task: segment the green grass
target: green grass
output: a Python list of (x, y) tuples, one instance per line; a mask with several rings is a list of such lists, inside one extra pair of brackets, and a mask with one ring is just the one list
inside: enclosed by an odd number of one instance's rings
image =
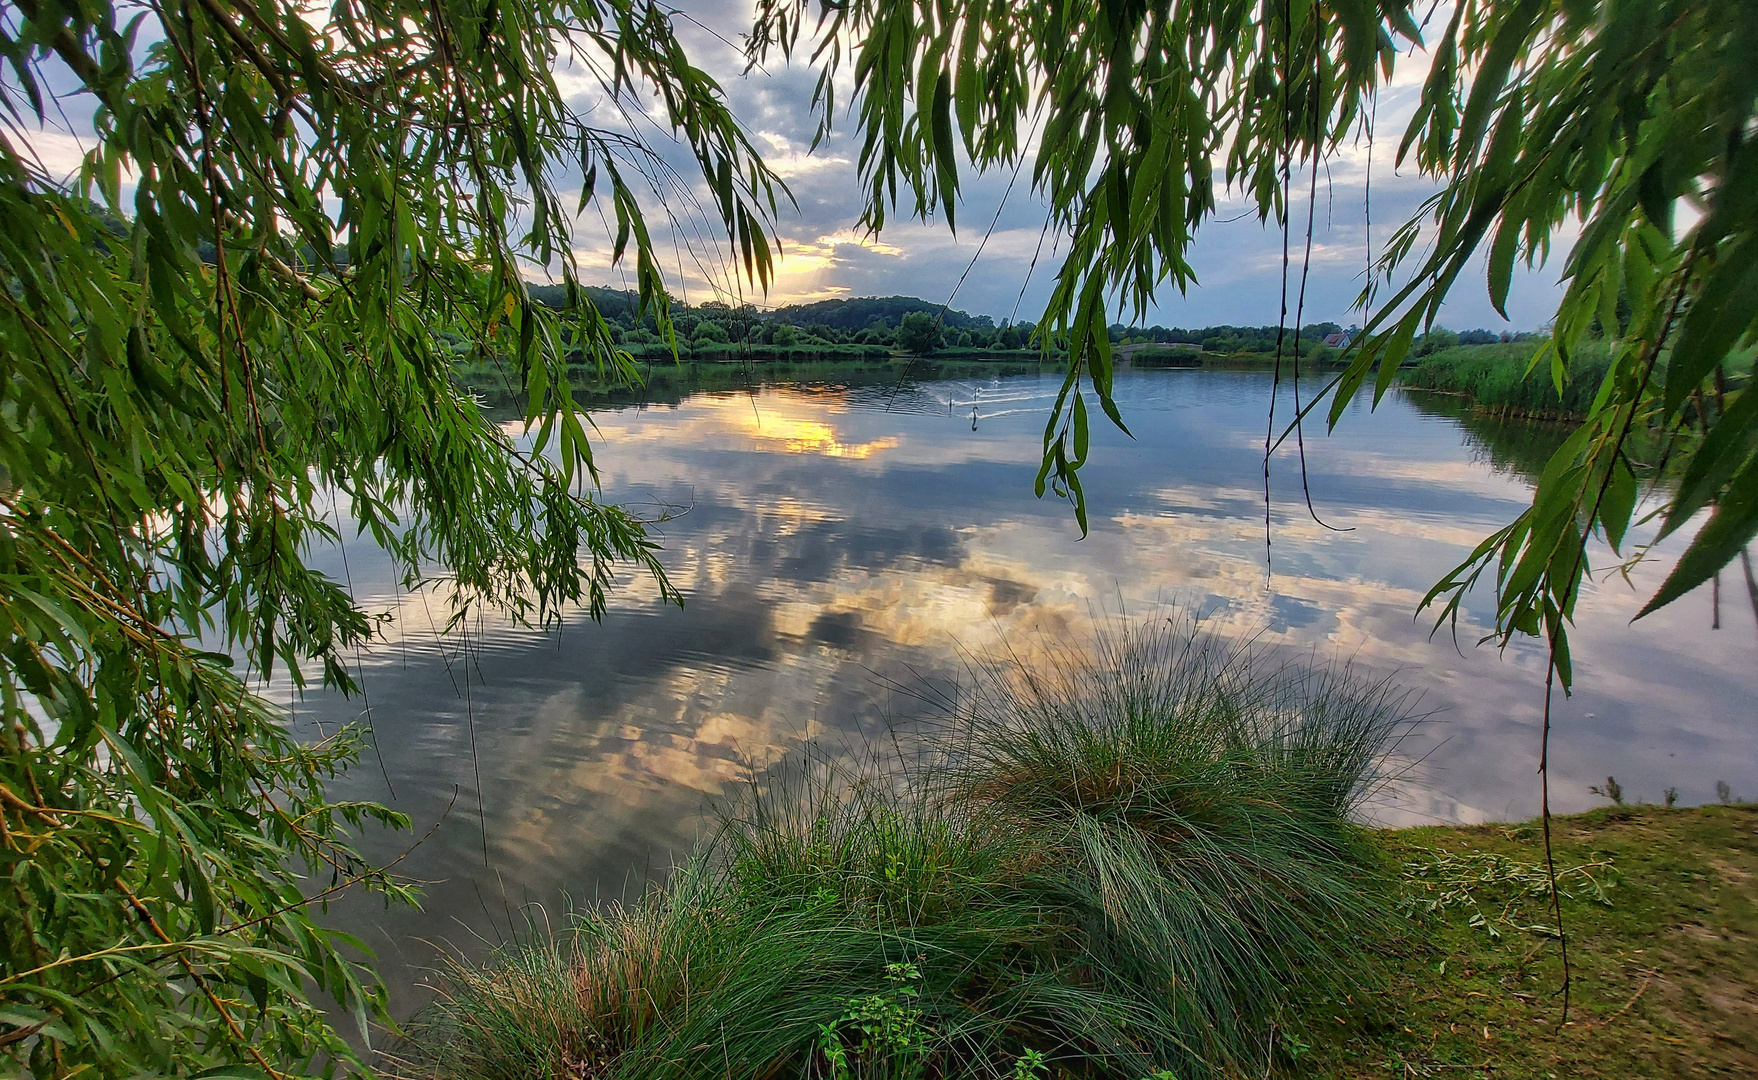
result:
[(1144, 368), (1167, 367), (1201, 367), (1206, 357), (1200, 346), (1187, 344), (1147, 344), (1138, 346), (1126, 346), (1127, 352), (1120, 349), (1118, 354), (1134, 366)]
[(1398, 887), (1402, 929), (1382, 943), (1388, 975), (1379, 990), (1313, 1001), (1298, 1019), (1297, 1038), (1312, 1048), (1282, 1074), (1327, 1080), (1489, 1075), (1506, 1079), (1758, 1076), (1758, 877), (1758, 806), (1682, 808), (1615, 807), (1552, 822), (1573, 975), (1569, 1021), (1562, 1024), (1560, 956), (1545, 882), (1541, 833), (1536, 824), (1422, 829), (1383, 834), (1378, 844), (1402, 870)]
[(583, 912), (575, 929), (476, 966), (453, 965), (440, 1000), (413, 1024), (394, 1071), (426, 1077), (886, 1077), (1216, 1077), (1263, 1073), (1292, 1046), (1276, 1040), (1301, 999), (1367, 993), (1372, 965), (1360, 942), (1385, 936), (1392, 916), (1382, 864), (1352, 817), (1405, 713), (1394, 689), (1340, 672), (1277, 666), (1186, 626), (1115, 631), (1094, 650), (983, 670), (970, 705), (880, 769), (795, 764), (756, 781), (698, 856), (638, 903)]
[(1540, 343), (1535, 340), (1491, 345), (1454, 346), (1436, 351), (1400, 374), (1400, 380), (1405, 387), (1469, 396), (1477, 410), (1512, 417), (1563, 419), (1585, 415), (1609, 366), (1609, 351), (1604, 342), (1587, 342), (1577, 349), (1560, 395), (1548, 368), (1528, 373), (1528, 365)]
[[(826, 342), (814, 339), (803, 343), (788, 345), (736, 342), (721, 343), (679, 340), (678, 359), (685, 363), (772, 363), (884, 361), (893, 354), (888, 345)], [(638, 362), (671, 363), (674, 357), (668, 344), (656, 343), (633, 345), (628, 349)]]
[(971, 738), (939, 766), (961, 800), (987, 805), (1012, 831), (1037, 838), (1047, 865), (1041, 888), (1090, 929), (1079, 944), (1100, 979), (1164, 1013), (1159, 1026), (1171, 1039), (1153, 1048), (1154, 1062), (1182, 1076), (1259, 1068), (1266, 1032), (1289, 1000), (1291, 986), (1350, 984), (1354, 936), (1377, 931), (1375, 859), (1350, 814), (1369, 789), (1402, 713), (1403, 698), (1387, 683), (1365, 683), (1344, 671), (1266, 666), (1262, 657), (1215, 640), (1162, 627), (1100, 637), (1092, 654), (1066, 651), (1030, 666), (989, 670), (972, 713)]
[(965, 707), (948, 723), (902, 739), (883, 769), (797, 761), (754, 780), (701, 853), (638, 902), (580, 912), (573, 927), (476, 965), (450, 965), (439, 1002), (416, 1019), (388, 1071), (427, 1078), (770, 1077), (911, 1080), (946, 1077), (1197, 1078), (1629, 1077), (1758, 1076), (1758, 806), (1616, 807), (1553, 822), (1573, 977), (1571, 1015), (1561, 1016), (1561, 961), (1536, 823), (1373, 832), (1350, 823), (1384, 773), (1407, 703), (1392, 686), (1335, 670), (1282, 667), (1201, 634), (1160, 625), (1101, 637), (1095, 650), (982, 669)]

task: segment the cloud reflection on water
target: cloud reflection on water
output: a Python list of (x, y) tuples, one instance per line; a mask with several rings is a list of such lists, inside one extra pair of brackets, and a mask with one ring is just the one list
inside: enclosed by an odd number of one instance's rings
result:
[[(450, 818), (404, 866), (434, 884), (423, 916), (349, 907), (342, 916), (412, 962), (426, 958), (411, 934), (464, 942), (510, 920), (502, 901), (623, 894), (695, 842), (708, 804), (748, 774), (808, 742), (857, 747), (921, 710), (909, 686), (954, 687), (968, 658), (1084, 632), (1095, 612), (1152, 617), (1174, 602), (1197, 609), (1220, 633), (1255, 636), (1267, 647), (1399, 673), (1439, 715), (1424, 733), (1426, 761), (1381, 814), (1389, 822), (1525, 817), (1536, 809), (1535, 756), (1544, 659), (1534, 647), (1472, 648), (1491, 621), (1487, 594), (1471, 598), (1454, 641), (1414, 613), (1427, 587), (1527, 502), (1527, 480), (1452, 420), (1393, 396), (1371, 418), (1356, 408), (1333, 437), (1308, 432), (1308, 480), (1327, 531), (1306, 515), (1292, 444), (1274, 461), (1274, 512), (1266, 566), (1260, 458), (1269, 379), (1260, 373), (1143, 372), (1121, 378), (1118, 396), (1136, 438), (1097, 428), (1085, 483), (1094, 512), (1092, 535), (1081, 541), (1065, 506), (1030, 495), (1043, 419), (1059, 383), (1041, 377), (874, 388), (776, 388), (596, 413), (607, 498), (689, 508), (661, 527), (665, 564), (688, 601), (683, 611), (658, 607), (650, 582), (631, 580), (602, 627), (576, 617), (556, 636), (474, 626), (469, 657), (433, 637), (427, 600), (378, 589), (370, 603), (392, 613), (390, 637), (365, 662), (379, 751), (402, 808), (424, 829), (458, 794)], [(1694, 596), (1632, 627), (1628, 621), (1659, 579), (1663, 565), (1590, 587), (1574, 637), (1580, 692), (1558, 705), (1553, 804), (1566, 811), (1593, 804), (1586, 788), (1611, 773), (1647, 799), (1676, 784), (1688, 801), (1710, 799), (1717, 779), (1758, 795), (1749, 733), (1757, 682), (1751, 614), (1727, 610), (1722, 631), (1710, 631), (1705, 598)], [(371, 753), (337, 794), (383, 798), (385, 785)], [(360, 705), (319, 697), (299, 706), (306, 719), (350, 719)], [(372, 570), (354, 553), (354, 580), (364, 593)], [(489, 852), (476, 813), (478, 772)]]

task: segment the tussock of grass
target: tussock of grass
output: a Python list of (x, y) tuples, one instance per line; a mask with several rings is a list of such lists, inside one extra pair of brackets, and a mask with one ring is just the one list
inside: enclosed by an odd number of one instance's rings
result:
[(1034, 887), (1074, 916), (1097, 981), (1159, 1012), (1153, 1056), (1183, 1075), (1209, 1067), (1255, 1067), (1264, 1052), (1265, 1033), (1288, 998), (1290, 985), (1353, 976), (1351, 937), (1376, 931), (1380, 906), (1372, 853), (1351, 812), (1367, 796), (1408, 701), (1386, 682), (1365, 682), (1347, 672), (1291, 666), (1268, 668), (1263, 657), (1219, 639), (1162, 625), (1100, 639), (1096, 656), (1064, 655), (1041, 668), (992, 671), (971, 717), (969, 745), (945, 768), (965, 800), (987, 804), (1015, 830), (1036, 838), (1043, 862)]
[(1359, 945), (1388, 917), (1378, 860), (1351, 815), (1372, 786), (1406, 702), (1388, 686), (1337, 672), (1265, 667), (1261, 657), (1184, 626), (1119, 630), (1091, 653), (984, 671), (974, 704), (933, 735), (927, 764), (855, 775), (827, 767), (792, 766), (755, 784), (693, 861), (637, 904), (585, 912), (572, 932), (498, 958), (491, 967), (451, 969), (441, 1001), (416, 1022), (401, 1071), (432, 1077), (907, 1077), (978, 1076), (1203, 1077), (1263, 1071), (1295, 995), (1356, 987), (1365, 976)]

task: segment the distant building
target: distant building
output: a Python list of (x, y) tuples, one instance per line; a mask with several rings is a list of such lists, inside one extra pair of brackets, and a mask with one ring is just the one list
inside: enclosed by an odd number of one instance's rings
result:
[(1347, 329), (1327, 335), (1323, 342), (1325, 346), (1336, 349), (1345, 349), (1351, 344), (1354, 338), (1359, 331), (1358, 327), (1353, 325)]

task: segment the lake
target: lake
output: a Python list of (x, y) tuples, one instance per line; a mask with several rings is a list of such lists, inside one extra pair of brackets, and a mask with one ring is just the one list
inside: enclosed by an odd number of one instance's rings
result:
[[(568, 904), (630, 895), (692, 847), (714, 803), (750, 773), (808, 745), (858, 749), (924, 712), (923, 689), (959, 686), (971, 659), (1087, 635), (1096, 622), (1191, 612), (1222, 634), (1256, 637), (1263, 648), (1397, 674), (1429, 715), (1402, 750), (1420, 763), (1373, 810), (1383, 824), (1525, 819), (1535, 814), (1544, 657), (1536, 643), (1476, 647), (1494, 621), (1487, 589), (1467, 602), (1456, 637), (1416, 610), (1427, 588), (1525, 505), (1556, 429), (1473, 419), (1451, 401), (1392, 392), (1375, 413), (1355, 406), (1333, 436), (1307, 432), (1307, 484), (1323, 526), (1307, 513), (1293, 440), (1272, 461), (1270, 546), (1265, 545), (1262, 451), (1272, 381), (1268, 372), (1138, 371), (1119, 374), (1117, 397), (1134, 439), (1097, 420), (1086, 471), (1092, 532), (1082, 540), (1067, 504), (1031, 495), (1043, 426), (1061, 380), (1053, 375), (860, 386), (778, 385), (595, 413), (606, 498), (662, 516), (663, 560), (687, 605), (659, 606), (652, 582), (630, 577), (601, 625), (579, 615), (550, 635), (473, 621), (462, 636), (440, 637), (443, 604), (397, 590), (361, 540), (324, 560), (386, 624), (384, 640), (361, 657), (367, 700), (312, 695), (293, 703), (302, 733), (371, 714), (378, 747), (332, 789), (338, 797), (380, 799), (412, 815), (414, 833), (366, 838), (370, 855), (389, 860), (432, 830), (397, 869), (429, 883), (419, 914), (352, 898), (333, 915), (376, 947), (403, 1014), (421, 997), (413, 985), (439, 943), (474, 956), (536, 919), (559, 924)], [(1738, 561), (1724, 574), (1718, 606), (1708, 588), (1631, 625), (1682, 544), (1671, 542), (1626, 580), (1603, 572), (1586, 590), (1573, 634), (1577, 692), (1554, 710), (1552, 804), (1562, 813), (1603, 803), (1589, 788), (1615, 775), (1630, 799), (1712, 801), (1719, 781), (1757, 796), (1758, 628)], [(1285, 379), (1277, 415), (1293, 414)], [(1596, 572), (1613, 561), (1596, 547)]]

